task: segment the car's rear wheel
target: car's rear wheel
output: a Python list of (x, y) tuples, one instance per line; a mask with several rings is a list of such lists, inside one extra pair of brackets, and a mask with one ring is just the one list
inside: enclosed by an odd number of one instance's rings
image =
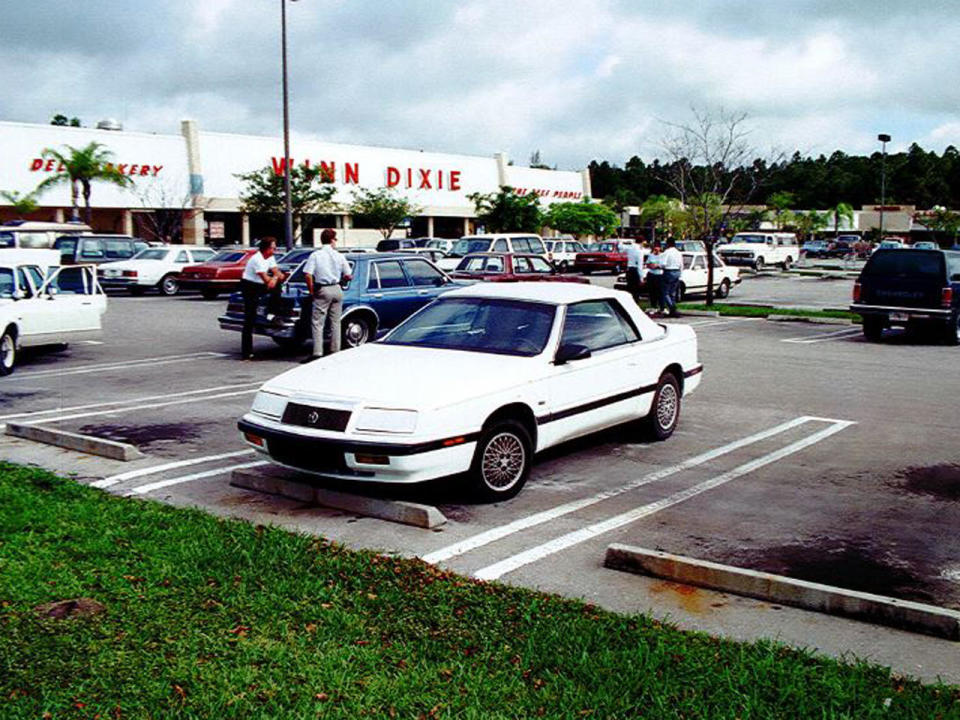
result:
[(484, 430), (478, 443), (469, 474), (473, 489), (481, 498), (490, 501), (506, 500), (515, 496), (523, 487), (529, 474), (532, 462), (532, 441), (526, 428), (518, 421), (509, 419), (496, 422)]
[(681, 395), (679, 382), (674, 374), (666, 371), (659, 380), (649, 414), (646, 419), (647, 428), (653, 439), (660, 441), (665, 440), (673, 434), (679, 422), (681, 406)]
[(564, 273), (568, 271), (568, 262), (566, 261), (560, 261), (557, 266), (557, 268), (559, 272)]
[(343, 321), (341, 332), (341, 343), (344, 348), (354, 348), (366, 343), (371, 339), (373, 332), (373, 327), (371, 322), (366, 318), (362, 316), (352, 316)]
[(717, 289), (716, 293), (717, 297), (723, 299), (729, 296), (731, 287), (729, 279), (724, 278), (721, 282)]
[(872, 341), (877, 341), (881, 339), (884, 327), (884, 323), (882, 319), (877, 318), (863, 317), (863, 334), (866, 339)]
[(215, 300), (219, 294), (218, 290), (210, 288), (204, 288), (200, 291), (202, 297), (207, 300)]
[(0, 339), (0, 376), (10, 375), (14, 370), (17, 360), (17, 355), (16, 338), (12, 329), (8, 328), (4, 332)]
[(793, 261), (792, 257), (788, 256), (783, 263), (783, 271), (787, 271), (791, 268)]
[(951, 320), (946, 326), (943, 337), (945, 344), (952, 346), (960, 345), (960, 311), (954, 313)]
[(177, 277), (171, 274), (164, 277), (159, 284), (159, 289), (162, 294), (166, 296), (175, 296), (179, 291), (179, 283)]
[(754, 263), (754, 269), (759, 272), (763, 270), (765, 265), (765, 261), (763, 257), (757, 257)]

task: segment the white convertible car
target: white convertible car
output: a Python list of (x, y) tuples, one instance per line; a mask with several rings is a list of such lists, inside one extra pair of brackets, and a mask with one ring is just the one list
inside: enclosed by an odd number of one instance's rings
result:
[(653, 439), (667, 439), (678, 425), (682, 397), (694, 390), (702, 379), (695, 333), (688, 325), (659, 326), (639, 310), (628, 294), (589, 285), (558, 283), (478, 284), (447, 293), (399, 325), (383, 339), (290, 370), (264, 384), (238, 425), (245, 441), (280, 465), (328, 477), (385, 482), (417, 482), (466, 472), (479, 495), (492, 500), (513, 497), (525, 483), (534, 454), (565, 441), (621, 423), (643, 418)]

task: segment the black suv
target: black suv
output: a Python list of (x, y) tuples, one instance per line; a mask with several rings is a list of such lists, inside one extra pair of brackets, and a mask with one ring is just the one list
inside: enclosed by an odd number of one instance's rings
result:
[(867, 262), (854, 286), (851, 310), (862, 315), (864, 336), (870, 340), (879, 340), (885, 327), (898, 326), (910, 328), (933, 325), (937, 327), (943, 340), (950, 345), (960, 344), (960, 252), (927, 250), (892, 249), (876, 251)]
[(54, 248), (60, 251), (62, 264), (97, 264), (127, 259), (132, 257), (141, 250), (149, 247), (148, 243), (140, 239), (125, 235), (72, 235), (58, 237), (54, 243)]

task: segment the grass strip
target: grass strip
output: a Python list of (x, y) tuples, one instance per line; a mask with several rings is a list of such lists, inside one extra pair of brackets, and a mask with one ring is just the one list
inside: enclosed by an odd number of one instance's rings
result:
[[(869, 664), (843, 664), (768, 642), (744, 644), (678, 630), (644, 616), (617, 615), (580, 602), (460, 577), (416, 561), (347, 550), (323, 539), (103, 493), (39, 470), (0, 463), (0, 715), (4, 718), (586, 718), (960, 718), (960, 689), (916, 683)], [(44, 602), (87, 597), (105, 606), (100, 614), (54, 620), (35, 610)]]
[(709, 310), (718, 311), (721, 316), (764, 317), (771, 315), (786, 315), (815, 318), (819, 317), (828, 318), (838, 318), (849, 319), (855, 322), (862, 322), (860, 314), (842, 310), (827, 310), (796, 308), (770, 307), (763, 307), (716, 303), (709, 307), (704, 303), (679, 303), (678, 310)]

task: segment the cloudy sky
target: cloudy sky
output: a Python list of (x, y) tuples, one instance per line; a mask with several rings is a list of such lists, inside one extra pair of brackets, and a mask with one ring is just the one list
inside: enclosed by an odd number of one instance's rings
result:
[[(749, 0), (593, 0), (460, 0), (300, 0), (288, 3), (291, 80), (291, 126), (294, 134), (332, 141), (488, 155), (503, 149), (521, 165), (539, 148), (543, 161), (563, 169), (577, 169), (596, 158), (621, 164), (635, 153), (648, 160), (659, 154), (667, 123), (689, 121), (691, 106), (747, 112), (755, 147), (785, 151), (871, 153), (879, 131), (893, 135), (893, 151), (915, 142), (938, 152), (951, 143), (960, 147), (960, 0)], [(267, 135), (280, 135), (279, 0), (4, 0), (0, 54), (0, 120), (44, 123), (57, 112), (80, 117), (86, 126), (106, 117), (118, 118), (127, 129), (176, 134), (181, 118), (196, 118), (203, 130)]]

